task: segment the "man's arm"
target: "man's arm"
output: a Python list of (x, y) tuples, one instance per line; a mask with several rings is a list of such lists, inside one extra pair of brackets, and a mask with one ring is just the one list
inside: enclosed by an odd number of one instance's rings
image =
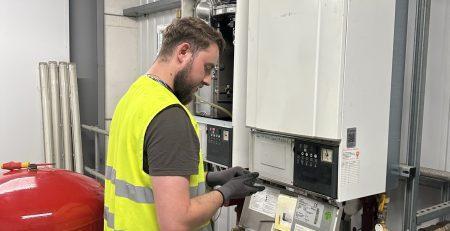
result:
[(253, 172), (235, 177), (231, 179), (226, 183), (215, 191), (190, 199), (189, 196), (189, 182), (187, 177), (173, 176), (165, 176), (153, 177), (153, 184), (155, 201), (158, 220), (161, 229), (166, 230), (191, 230), (197, 228), (208, 221), (216, 211), (224, 202), (228, 202), (232, 199), (243, 198), (259, 191), (264, 190), (265, 186), (258, 186), (254, 185), (259, 175), (257, 172)]
[(192, 230), (199, 227), (207, 222), (214, 215), (217, 210), (223, 203), (223, 197), (221, 193), (217, 191), (213, 191), (196, 197), (191, 199), (189, 193), (189, 180), (187, 177), (177, 176), (152, 176), (153, 185), (153, 189), (158, 220), (161, 230)]

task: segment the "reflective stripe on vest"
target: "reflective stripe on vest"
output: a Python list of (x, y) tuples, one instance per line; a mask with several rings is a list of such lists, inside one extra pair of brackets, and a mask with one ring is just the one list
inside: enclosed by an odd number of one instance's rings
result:
[(105, 220), (108, 227), (114, 229), (114, 214), (113, 214), (109, 212), (109, 208), (106, 206), (104, 206), (104, 220)]
[[(111, 182), (115, 187), (115, 195), (117, 196), (124, 197), (138, 203), (154, 203), (153, 193), (152, 189), (148, 187), (134, 186), (122, 180), (116, 179), (116, 174), (114, 168), (110, 167), (111, 166), (106, 166), (105, 171), (105, 178)], [(206, 191), (206, 186), (204, 182), (200, 182), (197, 186), (192, 187), (189, 188), (191, 198), (197, 196), (201, 194)], [(104, 218), (108, 227), (114, 229), (114, 214), (110, 212), (108, 207), (104, 205)]]
[[(127, 198), (135, 202), (140, 203), (154, 203), (154, 198), (152, 189), (148, 187), (135, 186), (122, 180), (116, 179), (116, 174), (114, 169), (110, 166), (106, 166), (105, 171), (105, 178), (111, 181), (111, 183), (115, 185), (115, 195), (118, 196)], [(191, 186), (189, 190), (191, 198), (200, 195), (206, 191), (206, 186), (204, 182), (200, 182), (197, 186)]]

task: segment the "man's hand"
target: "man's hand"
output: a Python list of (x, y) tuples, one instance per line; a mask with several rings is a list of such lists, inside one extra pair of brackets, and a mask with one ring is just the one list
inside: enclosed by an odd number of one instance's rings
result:
[(246, 174), (250, 173), (249, 171), (244, 169), (244, 168), (237, 166), (225, 170), (213, 172), (208, 172), (206, 176), (206, 183), (211, 187), (213, 187), (219, 185), (223, 185), (233, 178), (236, 177)]
[(256, 171), (251, 173), (246, 174), (236, 177), (235, 177), (230, 180), (220, 188), (216, 189), (218, 191), (222, 194), (223, 198), (223, 204), (227, 203), (230, 199), (234, 199), (243, 198), (247, 196), (251, 195), (259, 191), (262, 191), (266, 188), (263, 186), (255, 186), (254, 184), (256, 180), (259, 175)]

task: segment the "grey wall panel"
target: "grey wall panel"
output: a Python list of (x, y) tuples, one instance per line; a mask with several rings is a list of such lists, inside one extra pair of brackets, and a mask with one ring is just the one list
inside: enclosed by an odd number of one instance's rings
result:
[(70, 45), (71, 60), (77, 63), (77, 70), (78, 78), (97, 78), (97, 23), (97, 6), (96, 1), (88, 0), (70, 0), (70, 37), (71, 47)]
[[(69, 4), (70, 14), (70, 49), (71, 53), (70, 57), (71, 61), (77, 63), (78, 84), (79, 88), (80, 118), (82, 124), (94, 125), (104, 127), (104, 76), (104, 64), (103, 33), (104, 27), (103, 18), (104, 0), (70, 0)], [(94, 151), (93, 138), (92, 134), (83, 131), (82, 135), (84, 162), (89, 166), (93, 166), (94, 160)]]

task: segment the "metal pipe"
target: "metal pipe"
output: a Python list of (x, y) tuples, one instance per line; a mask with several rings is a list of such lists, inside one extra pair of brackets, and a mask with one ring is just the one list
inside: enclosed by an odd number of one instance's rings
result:
[[(103, 15), (105, 11), (104, 0), (100, 0), (102, 1), (97, 1), (97, 32), (96, 34), (97, 42), (97, 99), (98, 97), (97, 104), (97, 115), (98, 121), (97, 125), (104, 129), (106, 124), (105, 119), (106, 108), (105, 103), (106, 99), (105, 94), (105, 86), (106, 88), (105, 79), (105, 41), (104, 37), (105, 31), (104, 32), (105, 24), (105, 16)], [(98, 141), (99, 151), (101, 153), (105, 153), (105, 137), (100, 136)], [(105, 157), (105, 155), (101, 155), (101, 157)]]
[(90, 174), (94, 176), (103, 180), (103, 181), (105, 180), (105, 176), (102, 174), (88, 167), (84, 167), (84, 170)]
[[(414, 63), (412, 71), (411, 92), (411, 101), (409, 133), (408, 148), (408, 157), (407, 159), (408, 165), (420, 169), (421, 144), (422, 136), (423, 114), (425, 91), (427, 58), (428, 36), (429, 30), (430, 0), (417, 0), (416, 7), (415, 33), (414, 38), (414, 50), (413, 55)], [(414, 176), (408, 179), (405, 194), (404, 219), (403, 228), (404, 230), (415, 231), (417, 227), (417, 205), (420, 171), (416, 171)]]
[(83, 124), (82, 123), (81, 127), (86, 130), (101, 134), (108, 136), (109, 135), (107, 131), (94, 126), (91, 126)]
[(61, 121), (60, 101), (59, 88), (58, 67), (57, 62), (51, 61), (49, 64), (49, 69), (50, 89), (51, 97), (52, 127), (53, 143), (53, 147), (54, 161), (56, 165), (56, 168), (62, 168), (61, 153), (61, 129), (60, 131)]
[(211, 102), (210, 102), (203, 98), (196, 92), (194, 95), (196, 97), (196, 101), (198, 98), (198, 102), (195, 103), (201, 103), (206, 104), (212, 107), (220, 110), (232, 118), (232, 113), (223, 107), (220, 106)]
[(439, 170), (430, 168), (422, 167), (420, 169), (420, 175), (423, 176), (431, 178), (448, 182), (450, 182), (450, 172), (444, 171)]
[(66, 62), (59, 62), (59, 76), (61, 104), (62, 123), (63, 143), (63, 149), (64, 163), (65, 169), (72, 171), (73, 169), (72, 143), (72, 137), (70, 123), (70, 112), (69, 93), (69, 89), (68, 68)]
[(99, 172), (99, 162), (100, 164), (99, 155), (99, 146), (98, 141), (99, 143), (99, 136), (98, 138), (99, 134), (97, 133), (95, 133), (94, 136), (94, 144), (95, 148), (94, 152), (95, 162), (95, 171)]
[(76, 63), (69, 63), (69, 80), (70, 102), (71, 113), (72, 129), (73, 141), (74, 163), (75, 171), (82, 174), (83, 172), (83, 163), (82, 142), (81, 137), (80, 114), (79, 108), (78, 87), (77, 82)]
[(392, 68), (391, 91), (390, 104), (388, 149), (387, 164), (386, 191), (393, 190), (399, 186), (399, 170), (400, 158), (402, 122), (403, 113), (405, 77), (405, 63), (408, 26), (409, 0), (397, 0), (395, 3), (395, 13), (394, 36)]
[(51, 108), (50, 88), (49, 84), (49, 80), (48, 65), (44, 62), (40, 62), (39, 65), (40, 82), (41, 98), (42, 113), (44, 142), (44, 146), (45, 162), (49, 163), (53, 163), (53, 154), (52, 131)]

